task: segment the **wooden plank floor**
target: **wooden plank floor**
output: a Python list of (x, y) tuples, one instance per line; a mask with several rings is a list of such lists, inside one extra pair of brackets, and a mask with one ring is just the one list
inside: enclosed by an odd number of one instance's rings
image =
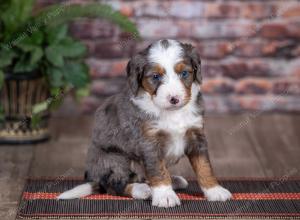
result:
[[(300, 176), (300, 115), (292, 114), (288, 115), (276, 114), (246, 114), (240, 115), (206, 116), (206, 131), (209, 143), (209, 151), (214, 170), (218, 177), (239, 177), (243, 176), (254, 177), (271, 177), (275, 176), (285, 178), (291, 176)], [(0, 220), (15, 219), (15, 212), (26, 176), (81, 176), (84, 171), (85, 158), (90, 138), (91, 130), (93, 122), (92, 117), (56, 118), (52, 118), (51, 127), (53, 137), (50, 142), (44, 144), (25, 146), (0, 146)], [(173, 173), (189, 177), (193, 176), (190, 166), (184, 158), (176, 167), (170, 168)]]

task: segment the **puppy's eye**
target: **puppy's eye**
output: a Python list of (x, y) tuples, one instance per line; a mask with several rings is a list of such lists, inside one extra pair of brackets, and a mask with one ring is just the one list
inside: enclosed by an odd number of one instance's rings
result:
[(183, 71), (180, 73), (180, 77), (184, 79), (188, 77), (189, 76), (189, 72), (187, 71)]
[(160, 81), (162, 77), (161, 76), (161, 75), (155, 73), (154, 75), (153, 73), (152, 79), (155, 81)]

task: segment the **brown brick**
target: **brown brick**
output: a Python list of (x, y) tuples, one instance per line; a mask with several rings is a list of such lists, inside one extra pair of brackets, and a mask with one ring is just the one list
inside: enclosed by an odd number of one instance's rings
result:
[(237, 56), (244, 57), (257, 57), (262, 56), (281, 57), (288, 58), (297, 56), (297, 44), (295, 41), (289, 40), (260, 40), (262, 39), (257, 40), (253, 40), (247, 39), (249, 40), (244, 40), (231, 43), (234, 50), (234, 54)]
[(126, 54), (128, 54), (124, 49), (123, 51), (121, 47), (118, 43), (114, 43), (102, 42), (100, 41), (95, 44), (95, 51), (93, 55), (96, 57), (103, 58), (118, 58), (126, 56)]
[(192, 29), (192, 23), (186, 20), (178, 20), (176, 23), (176, 27), (177, 25), (179, 29), (178, 36), (177, 34), (176, 38), (191, 38), (192, 36), (192, 32), (191, 27)]
[(167, 6), (167, 14), (170, 16), (178, 18), (183, 18), (187, 19), (191, 18), (202, 17), (205, 11), (204, 4), (203, 2), (199, 1), (195, 1), (191, 3), (190, 1), (176, 0), (178, 1), (166, 1), (171, 5)]
[(294, 38), (300, 38), (300, 22), (290, 22), (287, 24), (287, 28), (288, 36)]
[(241, 8), (241, 12), (240, 17), (254, 19), (271, 18), (275, 16), (276, 11), (276, 7), (272, 4), (264, 2), (249, 2), (251, 3), (246, 3), (242, 4)]
[(106, 1), (105, 4), (107, 4), (111, 6), (115, 11), (119, 11), (122, 15), (129, 17), (135, 16), (134, 15), (134, 8), (135, 4), (132, 4), (128, 2), (124, 1), (114, 0), (110, 0), (112, 1)]
[(247, 79), (242, 79), (238, 81), (235, 87), (235, 91), (240, 94), (264, 94), (270, 92), (272, 88), (272, 85), (270, 81), (266, 78), (245, 78)]
[(293, 55), (292, 50), (296, 45), (295, 46), (295, 42), (288, 40), (282, 40), (280, 41), (271, 41), (265, 42), (261, 49), (262, 49), (262, 55), (269, 56), (277, 56), (288, 57), (292, 57), (296, 55)]
[(87, 63), (90, 67), (91, 73), (91, 77), (94, 79), (105, 77), (109, 77), (124, 76), (126, 75), (126, 66), (128, 62), (128, 59), (122, 59), (106, 60), (100, 59), (90, 58), (86, 60)]
[(274, 63), (276, 64), (276, 63), (271, 61), (262, 59), (254, 59), (250, 61), (251, 62), (246, 61), (247, 63), (248, 71), (248, 75), (253, 76), (269, 76), (276, 73), (278, 73), (273, 70), (279, 69), (278, 70), (280, 69), (275, 66), (274, 68)]
[(238, 105), (240, 110), (253, 111), (260, 110), (262, 107), (262, 101), (260, 96), (260, 98), (251, 96), (237, 96), (233, 98), (232, 98), (231, 102), (235, 103), (235, 105)]
[(300, 45), (299, 45), (293, 49), (291, 53), (292, 55), (296, 57), (300, 57)]
[(230, 54), (231, 50), (230, 43), (228, 42), (202, 42), (197, 45), (197, 47), (199, 51), (200, 57), (212, 59), (219, 59), (225, 57), (225, 56)]
[(141, 36), (145, 39), (153, 39), (168, 38), (189, 37), (191, 34), (191, 23), (187, 21), (175, 21), (170, 19), (160, 18), (149, 18), (145, 19), (138, 19), (137, 22)]
[(291, 4), (287, 7), (282, 9), (282, 11), (281, 16), (285, 18), (296, 18), (300, 17), (300, 8), (299, 3), (293, 3), (295, 4)]
[(256, 30), (256, 26), (254, 23), (247, 21), (230, 21), (226, 22), (220, 21), (212, 21), (208, 23), (206, 22), (193, 22), (192, 33), (191, 37), (192, 36), (196, 38), (203, 39), (214, 39), (227, 38), (231, 38), (250, 37), (256, 35), (257, 31)]
[(70, 26), (70, 29), (72, 33), (75, 37), (83, 39), (98, 38), (111, 38), (116, 32), (116, 26), (106, 21), (101, 20), (89, 19), (83, 19), (75, 22)]
[(169, 11), (170, 3), (165, 1), (134, 1), (130, 4), (133, 4), (134, 9), (135, 13), (135, 16), (140, 17), (168, 17), (169, 13)]
[(212, 79), (207, 79), (203, 81), (203, 83), (201, 87), (201, 91), (206, 94), (226, 94), (231, 93), (234, 89), (234, 84), (233, 80), (220, 77)]
[(204, 95), (205, 107), (206, 112), (213, 113), (227, 113), (231, 111), (233, 111), (233, 107), (227, 103), (229, 99), (227, 95), (226, 96), (214, 95)]
[(300, 78), (300, 58), (296, 58), (298, 59), (295, 59), (289, 63), (288, 68), (288, 75), (289, 75), (293, 76), (298, 77)]
[(263, 43), (260, 41), (251, 41), (247, 40), (245, 41), (241, 41), (234, 43), (234, 52), (236, 56), (247, 57), (254, 57), (261, 56), (262, 54), (261, 47), (262, 49)]
[(210, 3), (206, 3), (205, 6), (204, 16), (208, 18), (235, 18), (239, 17), (240, 9), (240, 4), (236, 3), (232, 3), (222, 2), (221, 3), (217, 2), (208, 2)]
[(89, 54), (93, 56), (93, 57), (102, 58), (118, 58), (127, 57), (131, 56), (135, 46), (134, 41), (124, 39), (124, 41), (120, 39), (118, 42), (109, 41), (105, 40), (94, 40), (86, 42), (88, 46), (89, 50)]
[(229, 59), (223, 60), (220, 64), (222, 67), (224, 76), (229, 77), (236, 79), (241, 78), (248, 76), (256, 76), (263, 77), (261, 76), (267, 77), (271, 75), (278, 75), (285, 74), (282, 72), (285, 67), (285, 61), (281, 60), (274, 61), (267, 59), (256, 58), (254, 59), (241, 59), (231, 58)]
[(292, 96), (270, 95), (254, 95), (252, 96), (241, 96), (231, 97), (231, 102), (237, 102), (239, 106), (240, 110), (255, 111), (256, 111), (254, 115), (260, 114), (267, 111), (275, 111), (288, 112), (298, 110), (299, 112), (300, 108), (300, 98), (296, 96)]
[(261, 36), (268, 38), (283, 38), (287, 36), (288, 34), (288, 32), (286, 24), (281, 22), (270, 22), (262, 25), (260, 31)]
[(134, 15), (134, 11), (133, 8), (128, 5), (123, 4), (119, 10), (121, 14), (128, 17), (132, 17)]
[(131, 1), (130, 4), (134, 6), (135, 16), (140, 17), (166, 17), (183, 18), (185, 19), (199, 17), (203, 16), (204, 7), (204, 3), (195, 1), (191, 4), (191, 1), (178, 0), (176, 1)]
[(227, 60), (221, 64), (223, 70), (224, 76), (230, 77), (236, 79), (241, 78), (247, 75), (248, 69), (247, 63), (243, 61), (235, 60)]
[(84, 43), (85, 44), (88, 50), (88, 54), (90, 54), (90, 55), (94, 53), (95, 49), (95, 44), (93, 40), (81, 40), (83, 44)]
[(93, 82), (91, 86), (91, 93), (98, 96), (107, 96), (115, 94), (121, 91), (124, 86), (125, 86), (127, 81), (125, 77), (118, 77), (116, 78), (105, 79), (97, 80), (93, 81)]
[(300, 95), (300, 79), (298, 78), (283, 78), (275, 80), (274, 79), (273, 86), (273, 93), (283, 95)]
[(218, 76), (222, 76), (223, 74), (223, 69), (219, 63), (213, 62), (208, 62), (204, 60), (202, 62), (202, 74), (204, 77), (205, 78), (209, 78)]

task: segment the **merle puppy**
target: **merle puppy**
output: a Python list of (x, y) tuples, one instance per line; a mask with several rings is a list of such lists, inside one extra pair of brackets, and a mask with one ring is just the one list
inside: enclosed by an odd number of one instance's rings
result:
[(203, 102), (200, 88), (201, 80), (200, 60), (195, 48), (188, 44), (184, 44), (177, 41), (164, 39), (154, 43), (144, 50), (133, 57), (129, 62), (127, 68), (128, 83), (122, 92), (107, 99), (96, 112), (96, 118), (91, 145), (88, 153), (86, 177), (87, 183), (76, 187), (60, 195), (57, 199), (68, 199), (77, 198), (101, 191), (117, 195), (127, 195), (137, 199), (152, 199), (152, 205), (165, 208), (180, 205), (180, 201), (174, 190), (187, 187), (188, 183), (183, 177), (169, 175), (168, 166), (178, 162), (181, 157), (187, 156), (196, 174), (200, 186), (207, 199), (211, 201), (224, 201), (231, 198), (231, 192), (219, 185), (212, 171), (208, 156), (206, 139), (204, 134), (203, 117)]

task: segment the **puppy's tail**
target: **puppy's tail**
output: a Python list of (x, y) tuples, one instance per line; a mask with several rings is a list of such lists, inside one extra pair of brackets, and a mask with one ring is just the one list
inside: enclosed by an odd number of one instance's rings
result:
[(84, 183), (86, 184), (82, 184), (70, 190), (64, 192), (57, 197), (57, 199), (72, 199), (84, 197), (92, 194), (94, 190), (94, 183)]

